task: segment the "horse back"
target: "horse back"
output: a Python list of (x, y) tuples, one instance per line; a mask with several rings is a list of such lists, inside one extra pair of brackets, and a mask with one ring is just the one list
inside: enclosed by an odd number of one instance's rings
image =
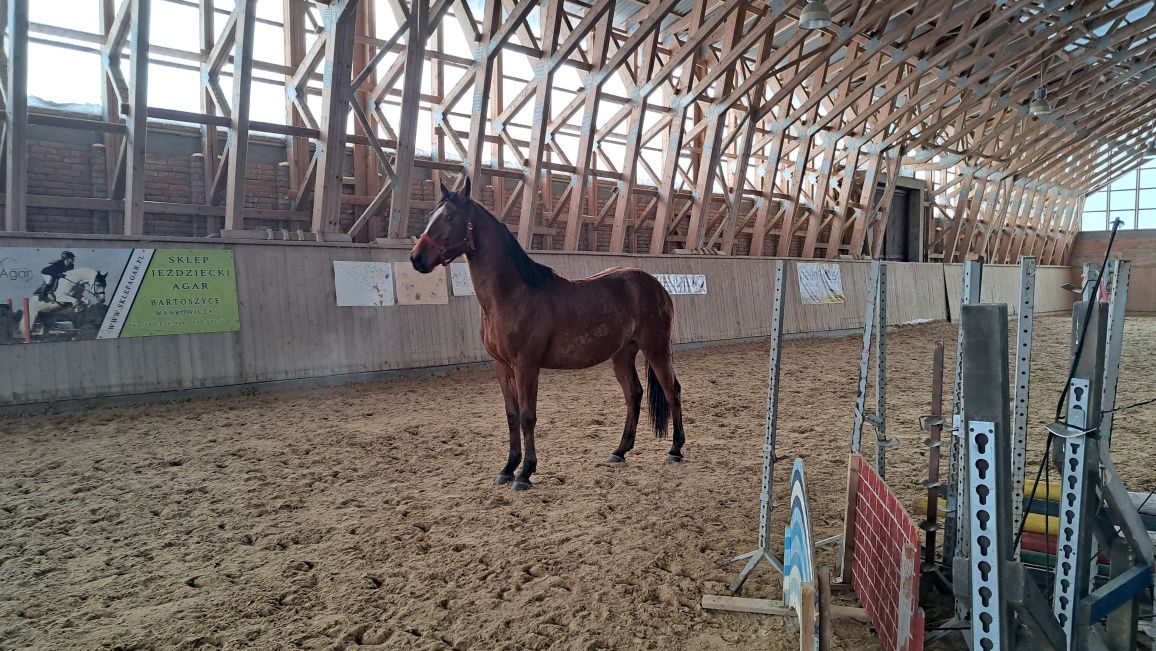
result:
[(608, 290), (612, 293), (620, 295), (631, 303), (634, 310), (669, 312), (672, 308), (672, 301), (664, 286), (650, 273), (634, 267), (619, 266), (606, 269), (584, 279), (572, 281), (576, 287), (583, 287), (594, 290), (599, 289)]

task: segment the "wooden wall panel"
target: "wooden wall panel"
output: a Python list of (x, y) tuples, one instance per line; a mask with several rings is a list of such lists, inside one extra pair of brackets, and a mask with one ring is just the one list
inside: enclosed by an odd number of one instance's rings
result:
[[(98, 236), (83, 240), (83, 247), (231, 248), (236, 261), (241, 327), (239, 332), (7, 346), (0, 347), (0, 405), (140, 393), (467, 363), (489, 360), (478, 337), (479, 309), (473, 296), (450, 296), (448, 305), (401, 305), (385, 308), (336, 306), (332, 266), (334, 260), (406, 262), (407, 250), (359, 245), (206, 240), (129, 240)], [(533, 256), (569, 278), (586, 276), (616, 265), (636, 266), (652, 273), (706, 274), (708, 294), (675, 297), (677, 343), (702, 342), (768, 336), (774, 269), (773, 259), (744, 257), (623, 255), (541, 252)], [(959, 266), (892, 262), (888, 267), (889, 324), (945, 318), (944, 282), (959, 274)], [(796, 278), (788, 280), (786, 330), (789, 334), (862, 328), (869, 262), (840, 261), (846, 302), (838, 305), (800, 305)], [(76, 239), (51, 236), (0, 237), (0, 246), (81, 246)], [(988, 267), (993, 297), (1004, 296), (1017, 282), (1017, 268)], [(1069, 300), (1052, 290), (1059, 282), (1039, 282), (1040, 302)], [(1064, 268), (1041, 269), (1041, 277), (1063, 278)], [(959, 296), (958, 281), (947, 295)], [(1142, 282), (1133, 281), (1135, 297)]]
[[(1010, 316), (1018, 315), (1020, 272), (1018, 265), (996, 265), (984, 264), (981, 301), (988, 303), (1008, 303)], [(1064, 312), (1070, 309), (1074, 295), (1059, 286), (1069, 281), (1069, 267), (1038, 267), (1036, 282), (1036, 314)], [(947, 298), (951, 321), (958, 322), (963, 279), (963, 264), (944, 264), (943, 270), (947, 291)]]
[(899, 325), (928, 320), (934, 321), (947, 319), (947, 308), (944, 289), (944, 275), (939, 264), (887, 262), (887, 313), (889, 325)]

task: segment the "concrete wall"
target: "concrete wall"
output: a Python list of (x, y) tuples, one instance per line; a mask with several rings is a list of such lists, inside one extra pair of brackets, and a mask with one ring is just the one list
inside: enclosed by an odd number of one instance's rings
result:
[[(0, 236), (0, 246), (87, 247), (231, 248), (235, 255), (241, 322), (240, 332), (0, 346), (0, 405), (44, 402), (459, 364), (489, 360), (478, 337), (479, 313), (474, 297), (451, 297), (448, 306), (336, 307), (332, 262), (336, 260), (405, 261), (408, 250), (352, 244), (159, 238)], [(774, 265), (768, 258), (697, 256), (616, 256), (592, 253), (580, 254), (541, 253), (533, 256), (568, 277), (582, 277), (616, 265), (633, 265), (655, 273), (699, 273), (707, 275), (708, 295), (675, 297), (677, 342), (686, 343), (768, 336)], [(945, 289), (945, 266), (937, 264), (889, 263), (889, 323), (947, 319), (946, 295), (959, 289)], [(795, 280), (788, 281), (786, 329), (789, 333), (834, 331), (862, 327), (869, 263), (840, 261), (846, 303), (834, 305), (802, 305)], [(1068, 300), (1051, 281), (1038, 283), (1043, 305)], [(1015, 294), (994, 297), (1015, 303)], [(1058, 268), (1047, 272), (1065, 274), (1067, 269)]]

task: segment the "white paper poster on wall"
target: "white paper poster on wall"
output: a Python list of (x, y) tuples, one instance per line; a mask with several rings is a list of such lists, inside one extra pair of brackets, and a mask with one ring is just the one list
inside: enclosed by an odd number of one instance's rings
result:
[(399, 305), (441, 305), (448, 304), (448, 288), (444, 271), (439, 267), (427, 274), (423, 274), (413, 269), (409, 261), (394, 263), (394, 274), (396, 281), (397, 301)]
[(469, 267), (467, 263), (454, 263), (449, 265), (452, 292), (454, 296), (471, 296), (475, 294)]
[(388, 263), (343, 261), (333, 261), (337, 306), (391, 306), (395, 304), (395, 291), (392, 265)]
[(655, 276), (668, 292), (672, 295), (705, 295), (707, 291), (706, 276), (699, 274), (656, 274)]
[(803, 304), (828, 304), (845, 303), (845, 298), (842, 286), (840, 268), (838, 264), (826, 263), (800, 263), (796, 264), (800, 295)]

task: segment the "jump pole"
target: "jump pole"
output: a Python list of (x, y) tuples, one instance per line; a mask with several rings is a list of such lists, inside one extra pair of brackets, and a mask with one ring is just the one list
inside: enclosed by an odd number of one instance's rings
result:
[(22, 298), (23, 316), (22, 314), (24, 342), (26, 344), (31, 343), (31, 330), (30, 307), (30, 302), (28, 298)]

